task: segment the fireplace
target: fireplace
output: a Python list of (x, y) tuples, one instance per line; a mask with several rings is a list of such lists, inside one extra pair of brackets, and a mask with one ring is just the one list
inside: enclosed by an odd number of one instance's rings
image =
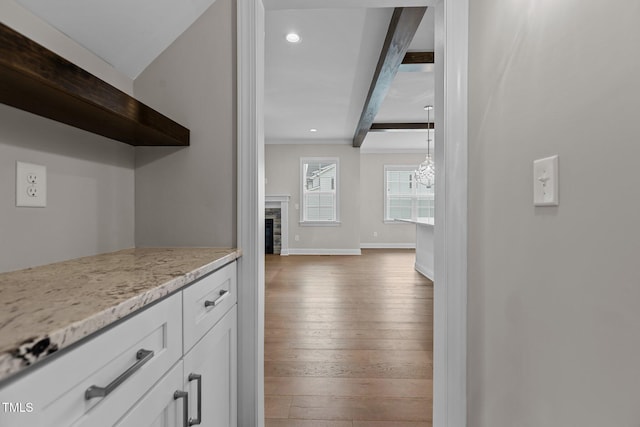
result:
[(274, 219), (265, 219), (265, 254), (274, 254)]
[(267, 195), (265, 198), (265, 219), (273, 219), (273, 253), (283, 255), (285, 256), (289, 254), (288, 237), (288, 208), (290, 196), (288, 195)]
[[(281, 216), (281, 210), (277, 208), (265, 208), (265, 253), (281, 254), (281, 235), (282, 231)], [(267, 239), (271, 239), (271, 252), (268, 252)], [(271, 228), (270, 232), (272, 236), (267, 236), (267, 227)]]

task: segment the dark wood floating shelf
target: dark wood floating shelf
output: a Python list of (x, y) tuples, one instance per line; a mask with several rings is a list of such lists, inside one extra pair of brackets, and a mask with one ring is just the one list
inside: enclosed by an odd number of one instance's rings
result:
[(189, 129), (177, 123), (49, 50), (0, 23), (0, 102), (20, 109), (135, 146), (189, 146)]

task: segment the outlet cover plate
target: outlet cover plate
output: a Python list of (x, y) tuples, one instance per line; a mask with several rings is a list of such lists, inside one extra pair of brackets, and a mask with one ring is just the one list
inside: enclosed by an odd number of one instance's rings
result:
[(18, 161), (16, 164), (16, 207), (46, 207), (47, 203), (47, 187), (46, 166), (22, 162)]
[(533, 179), (534, 201), (534, 206), (559, 206), (558, 193), (558, 154), (547, 158), (535, 160), (533, 167), (534, 174)]

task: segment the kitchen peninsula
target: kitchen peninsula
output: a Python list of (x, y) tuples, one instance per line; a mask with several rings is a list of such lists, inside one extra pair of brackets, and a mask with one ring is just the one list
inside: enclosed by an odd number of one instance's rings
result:
[(415, 269), (423, 275), (433, 281), (434, 279), (434, 218), (419, 218), (415, 220), (396, 219), (396, 221), (406, 222), (416, 224), (416, 252)]

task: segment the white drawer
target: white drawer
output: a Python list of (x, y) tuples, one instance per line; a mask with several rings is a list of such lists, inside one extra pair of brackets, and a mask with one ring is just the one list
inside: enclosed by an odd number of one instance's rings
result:
[(188, 352), (191, 347), (210, 330), (237, 301), (237, 283), (236, 262), (232, 262), (226, 266), (200, 279), (183, 291), (183, 319), (184, 355)]
[[(33, 408), (32, 412), (5, 414), (0, 415), (0, 426), (38, 426), (89, 426), (94, 427), (111, 426), (181, 358), (181, 296), (177, 294), (166, 299), (95, 337), (6, 387), (0, 390), (0, 402), (30, 402)], [(86, 399), (85, 391), (92, 386), (106, 387), (137, 362), (140, 367), (106, 396)], [(143, 365), (136, 354), (142, 349), (153, 351), (153, 355)]]

